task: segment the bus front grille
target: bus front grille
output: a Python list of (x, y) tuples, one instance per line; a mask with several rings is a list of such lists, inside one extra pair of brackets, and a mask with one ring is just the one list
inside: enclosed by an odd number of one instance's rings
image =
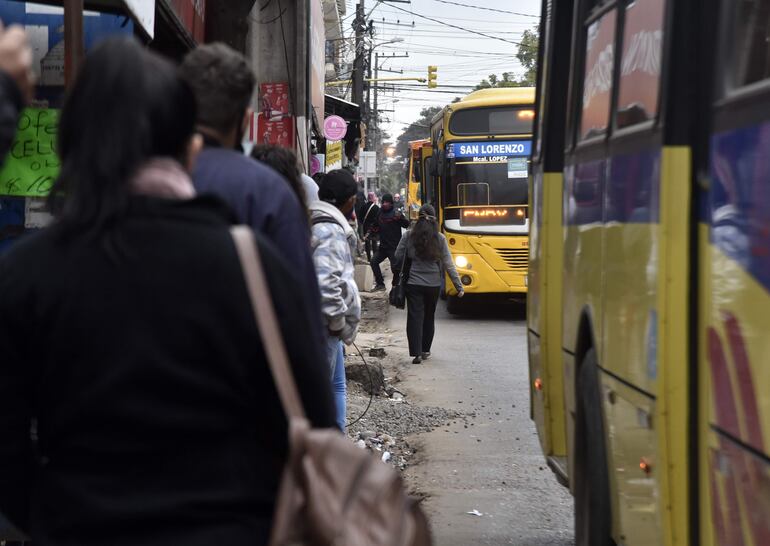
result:
[(511, 269), (516, 270), (526, 271), (528, 266), (528, 248), (523, 248), (521, 249), (496, 249), (497, 252), (502, 259)]

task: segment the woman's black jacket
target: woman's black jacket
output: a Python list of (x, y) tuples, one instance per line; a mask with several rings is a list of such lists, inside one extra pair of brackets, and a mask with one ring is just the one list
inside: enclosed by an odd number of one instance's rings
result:
[[(134, 196), (129, 213), (107, 240), (64, 236), (58, 226), (27, 238), (0, 260), (0, 513), (32, 536), (34, 546), (206, 545), (251, 546), (267, 542), (274, 500), (287, 449), (287, 423), (268, 370), (236, 253), (228, 231), (232, 221), (228, 208), (212, 197), (179, 202)], [(266, 240), (259, 238), (259, 246), (272, 296), (308, 416), (319, 427), (335, 426), (326, 352), (312, 343), (307, 309), (292, 273)]]

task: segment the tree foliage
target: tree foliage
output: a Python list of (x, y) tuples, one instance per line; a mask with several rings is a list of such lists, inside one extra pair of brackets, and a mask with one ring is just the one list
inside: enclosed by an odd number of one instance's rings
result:
[(481, 81), (474, 89), (474, 91), (482, 89), (493, 88), (518, 87), (521, 86), (520, 82), (514, 78), (513, 74), (509, 72), (503, 72), (501, 78), (495, 74), (488, 75), (489, 77)]
[(538, 51), (539, 43), (539, 37), (538, 28), (525, 30), (524, 32), (515, 55), (525, 71), (522, 77), (517, 79), (513, 73), (509, 72), (505, 72), (500, 76), (493, 74), (479, 83), (473, 90), (492, 88), (517, 87), (531, 87), (536, 85)]
[(443, 109), (439, 106), (432, 106), (421, 110), (419, 119), (409, 125), (401, 135), (397, 138), (396, 152), (396, 156), (407, 157), (409, 153), (409, 141), (424, 139), (430, 137), (430, 128), (433, 117)]
[(537, 27), (533, 29), (526, 30), (523, 34), (516, 56), (519, 61), (526, 71), (523, 77), (520, 81), (523, 86), (535, 86), (537, 77), (537, 67), (539, 40), (539, 33)]

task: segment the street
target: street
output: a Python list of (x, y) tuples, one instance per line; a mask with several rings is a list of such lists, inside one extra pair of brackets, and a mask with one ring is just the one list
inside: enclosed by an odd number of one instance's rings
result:
[[(487, 306), (471, 307), (461, 316), (450, 316), (441, 302), (436, 319), (436, 334), (432, 358), (420, 365), (406, 364), (400, 389), (408, 393), (412, 403), (451, 409), (469, 417), (416, 437), (414, 444), (418, 450), (417, 463), (407, 470), (407, 479), (410, 485), (426, 496), (425, 505), (432, 521), (437, 546), (491, 545), (573, 545), (572, 499), (567, 489), (559, 485), (544, 461), (529, 413), (526, 328), (523, 308), (506, 306), (496, 308)], [(405, 331), (406, 313), (392, 309), (389, 326), (396, 338)], [(475, 510), (482, 515), (470, 515)]]

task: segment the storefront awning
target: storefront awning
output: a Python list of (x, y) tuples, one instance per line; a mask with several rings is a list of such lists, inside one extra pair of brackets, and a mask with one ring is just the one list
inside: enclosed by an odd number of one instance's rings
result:
[(327, 117), (331, 115), (337, 115), (350, 122), (357, 122), (361, 120), (360, 109), (359, 105), (328, 94), (325, 97), (325, 114)]

